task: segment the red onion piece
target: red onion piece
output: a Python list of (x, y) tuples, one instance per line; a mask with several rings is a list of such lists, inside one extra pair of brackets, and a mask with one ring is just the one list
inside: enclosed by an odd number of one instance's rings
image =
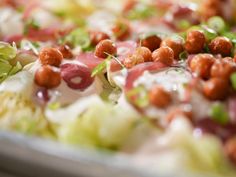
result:
[(157, 71), (166, 67), (165, 65), (159, 62), (145, 62), (147, 63), (143, 63), (135, 66), (129, 70), (128, 75), (126, 79), (125, 89), (128, 91), (129, 90), (133, 88), (133, 84), (136, 79), (144, 73), (144, 71)]
[(61, 75), (63, 79), (67, 84), (70, 88), (75, 89), (81, 90), (82, 91), (89, 87), (93, 82), (95, 80), (91, 77), (91, 73), (88, 67), (76, 64), (68, 63), (61, 65)]
[(50, 99), (50, 97), (47, 89), (45, 88), (39, 88), (36, 92), (35, 94), (36, 98), (35, 98), (38, 103), (42, 105), (43, 105), (49, 101)]
[(201, 131), (203, 133), (208, 133), (213, 134), (217, 136), (223, 140), (224, 141), (236, 135), (236, 125), (231, 123), (230, 123), (226, 125), (222, 125), (209, 118), (205, 118), (205, 119), (200, 120), (195, 124), (196, 128), (197, 129)]

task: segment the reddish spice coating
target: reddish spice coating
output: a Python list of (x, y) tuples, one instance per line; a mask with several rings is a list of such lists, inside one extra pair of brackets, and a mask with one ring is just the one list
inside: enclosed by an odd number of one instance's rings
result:
[(129, 69), (130, 68), (131, 68), (136, 65), (144, 62), (144, 57), (142, 55), (138, 54), (134, 54), (130, 56), (125, 59), (123, 63), (125, 67)]
[(195, 56), (194, 56), (191, 61), (190, 63), (190, 67), (191, 71), (197, 75), (199, 77), (203, 79), (209, 79), (210, 77), (211, 68), (214, 63), (215, 59), (214, 58), (211, 54), (199, 54)]
[(232, 138), (228, 140), (227, 140), (224, 146), (224, 151), (225, 153), (232, 162), (236, 164), (236, 138), (234, 138), (236, 137)]
[(214, 54), (220, 54), (225, 57), (225, 56), (229, 56), (231, 55), (231, 51), (233, 46), (231, 41), (228, 38), (224, 37), (216, 37), (216, 38), (212, 40), (208, 46), (210, 50), (211, 53)]
[(58, 49), (54, 48), (45, 48), (41, 50), (39, 54), (39, 59), (42, 65), (49, 65), (57, 67), (59, 67), (63, 59), (63, 55), (62, 54)]
[(122, 41), (128, 39), (131, 34), (131, 29), (128, 22), (124, 20), (118, 20), (115, 24), (112, 29), (112, 31), (117, 40), (118, 40)]
[(221, 4), (220, 0), (203, 0), (202, 4), (201, 2), (200, 11), (200, 18), (201, 16), (202, 20), (206, 20), (210, 18), (210, 17), (217, 16), (221, 16), (222, 14)]
[(211, 78), (210, 80), (206, 81), (203, 85), (203, 92), (206, 97), (211, 100), (220, 100), (225, 99), (228, 94), (229, 88), (229, 83), (225, 79), (219, 78)]
[(149, 93), (149, 99), (150, 103), (159, 108), (164, 108), (166, 107), (171, 103), (172, 99), (170, 93), (168, 92), (163, 88), (159, 86), (156, 86), (152, 88)]
[(48, 65), (44, 65), (36, 71), (35, 76), (35, 83), (39, 86), (44, 87), (49, 89), (54, 88), (60, 85), (61, 81), (61, 77), (60, 73), (58, 69)]
[(233, 63), (229, 61), (225, 60), (222, 60), (220, 59), (216, 61), (215, 62), (212, 66), (211, 69), (211, 77), (220, 77), (226, 79), (224, 80), (229, 80), (230, 76), (233, 72), (236, 72), (236, 65)]
[(160, 47), (159, 49), (155, 50), (152, 54), (153, 61), (158, 62), (160, 62), (169, 66), (170, 65), (172, 65), (174, 61), (174, 51), (169, 47)]
[(160, 47), (161, 41), (162, 41), (161, 38), (156, 35), (151, 35), (153, 36), (149, 36), (143, 39), (139, 39), (141, 40), (137, 41), (141, 43), (141, 46), (146, 47), (152, 51), (152, 52)]
[(145, 62), (152, 61), (152, 53), (148, 48), (144, 47), (138, 47), (135, 52), (137, 54), (142, 56)]
[(192, 30), (187, 33), (187, 36), (185, 44), (185, 49), (188, 53), (192, 54), (196, 54), (202, 52), (204, 48), (204, 46), (206, 41), (204, 33), (198, 30)]
[(105, 58), (109, 55), (106, 54), (115, 55), (117, 51), (117, 49), (114, 43), (110, 40), (106, 39), (107, 40), (103, 40), (98, 43), (95, 49), (95, 56), (101, 58)]
[(179, 59), (179, 55), (182, 51), (183, 53), (184, 48), (183, 47), (183, 41), (182, 41), (179, 39), (177, 39), (167, 38), (163, 40), (161, 44), (161, 46), (166, 46), (171, 48), (174, 52), (174, 57), (175, 59)]
[(101, 41), (106, 39), (110, 39), (109, 35), (101, 31), (91, 31), (89, 32), (91, 44), (94, 46), (95, 46)]
[(64, 58), (69, 59), (73, 58), (73, 54), (69, 46), (67, 45), (62, 45), (58, 47), (59, 51), (62, 53), (63, 57)]

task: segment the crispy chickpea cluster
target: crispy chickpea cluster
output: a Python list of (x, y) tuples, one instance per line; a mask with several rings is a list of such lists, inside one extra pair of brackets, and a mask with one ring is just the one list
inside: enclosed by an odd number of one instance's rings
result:
[(58, 48), (45, 48), (40, 51), (39, 56), (39, 60), (42, 65), (35, 73), (35, 79), (34, 77), (35, 82), (38, 86), (50, 89), (54, 88), (60, 85), (61, 81), (61, 76), (59, 67), (64, 57), (65, 58), (70, 58), (74, 56), (70, 53), (70, 49), (66, 46), (61, 46)]

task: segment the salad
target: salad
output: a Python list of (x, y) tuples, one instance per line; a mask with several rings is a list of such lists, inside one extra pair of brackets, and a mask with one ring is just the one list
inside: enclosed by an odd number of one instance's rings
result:
[(114, 1), (84, 0), (1, 0), (0, 6), (0, 129), (45, 138), (79, 147), (100, 151), (107, 152), (115, 156), (128, 156), (135, 165), (166, 174), (172, 173), (211, 175), (229, 177), (236, 175), (236, 0), (228, 0), (119, 0)]

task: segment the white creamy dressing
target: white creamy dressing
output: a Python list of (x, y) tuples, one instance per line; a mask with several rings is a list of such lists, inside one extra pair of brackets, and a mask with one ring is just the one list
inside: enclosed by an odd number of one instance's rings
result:
[(147, 89), (151, 89), (153, 86), (154, 85), (160, 85), (170, 92), (174, 92), (178, 93), (179, 99), (183, 98), (184, 90), (184, 84), (187, 84), (191, 79), (191, 74), (187, 71), (183, 69), (177, 68), (179, 69), (172, 68), (168, 68), (163, 71), (158, 72), (154, 73), (150, 73), (149, 71), (145, 71), (142, 76), (139, 77), (134, 83), (134, 87), (136, 87), (140, 85), (144, 85)]
[(8, 36), (21, 34), (23, 33), (24, 25), (22, 19), (22, 15), (13, 9), (9, 7), (5, 7), (1, 9), (0, 10), (0, 36)]
[(96, 29), (97, 30), (102, 31), (112, 36), (112, 32), (111, 29), (115, 21), (116, 17), (108, 11), (97, 11), (89, 17), (88, 16), (87, 22), (88, 28), (92, 29)]
[(45, 110), (45, 114), (48, 119), (52, 122), (60, 124), (62, 124), (66, 121), (72, 121), (75, 119), (82, 113), (92, 104), (103, 104), (102, 100), (96, 95), (90, 95), (88, 96), (77, 100), (77, 101), (70, 105), (66, 107), (55, 110), (52, 110), (48, 108)]
[[(102, 85), (98, 78), (95, 78), (95, 79), (94, 83), (90, 85), (87, 89), (83, 91), (72, 89), (71, 88), (67, 86), (66, 82), (63, 80), (62, 80), (60, 85), (56, 88), (49, 91), (50, 96), (52, 96), (52, 98), (51, 102), (58, 102), (63, 105), (68, 104), (70, 104), (83, 97), (85, 97), (94, 94), (99, 94), (102, 90)], [(24, 70), (28, 70), (33, 76), (34, 74), (41, 66), (41, 65), (38, 59), (37, 61), (31, 64), (27, 65), (24, 69)], [(70, 63), (75, 64), (82, 65), (86, 66), (85, 65), (77, 60), (63, 60), (62, 64)], [(37, 89), (37, 87), (34, 88)]]
[[(185, 158), (184, 153), (186, 152), (181, 151), (177, 148), (175, 148), (176, 144), (177, 143), (185, 141), (190, 137), (192, 137), (193, 128), (190, 122), (186, 118), (182, 117), (178, 117), (178, 118), (172, 121), (166, 132), (158, 134), (152, 136), (146, 141), (136, 150), (132, 154), (132, 158), (134, 164), (143, 167), (147, 167), (155, 171), (162, 172), (171, 171), (171, 172), (180, 170), (185, 162)], [(131, 150), (123, 149), (124, 153)]]

